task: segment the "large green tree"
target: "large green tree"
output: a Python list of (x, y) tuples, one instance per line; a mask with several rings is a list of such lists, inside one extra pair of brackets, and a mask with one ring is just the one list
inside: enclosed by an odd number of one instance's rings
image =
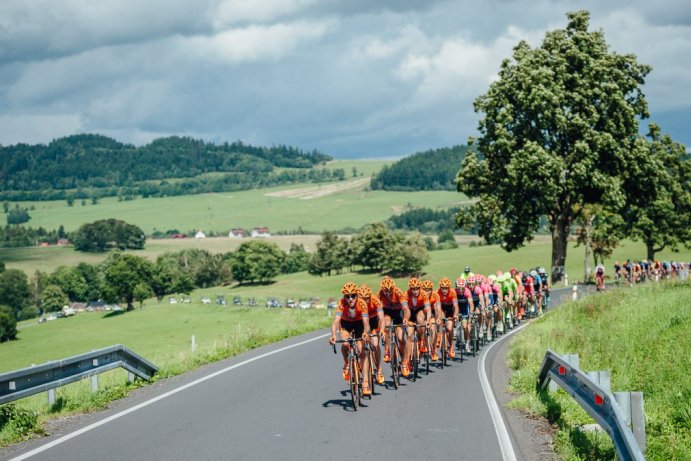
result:
[(16, 324), (17, 326), (17, 321), (13, 312), (13, 310), (10, 306), (0, 305), (0, 343), (6, 341), (12, 340), (16, 338), (17, 331)]
[(8, 269), (0, 273), (0, 305), (5, 305), (12, 308), (15, 318), (19, 320), (21, 319), (23, 309), (28, 306), (31, 296), (30, 288), (28, 282), (28, 278), (24, 272), (16, 269)]
[(235, 280), (242, 282), (267, 282), (271, 280), (280, 273), (281, 266), (285, 258), (285, 253), (274, 243), (261, 240), (254, 240), (242, 243), (233, 255), (232, 273)]
[(548, 32), (541, 46), (533, 49), (523, 40), (514, 48), (513, 59), (502, 62), (497, 80), (491, 84), (487, 93), (477, 98), (474, 105), (476, 112), (485, 114), (479, 123), (480, 137), (473, 143), (479, 154), (468, 154), (456, 179), (458, 190), (479, 199), (478, 204), (459, 214), (458, 223), (465, 227), (477, 223), (480, 235), (490, 242), (500, 242), (507, 251), (518, 248), (531, 239), (539, 227), (541, 216), (547, 216), (552, 236), (552, 280), (556, 282), (563, 277), (569, 231), (581, 205), (600, 203), (610, 209), (619, 209), (625, 204), (625, 196), (621, 187), (632, 157), (638, 133), (639, 119), (648, 116), (647, 101), (639, 88), (652, 67), (638, 63), (634, 54), (622, 55), (609, 51), (602, 31), (589, 31), (589, 12), (569, 12), (567, 28)]
[(150, 287), (153, 269), (153, 264), (147, 259), (137, 256), (125, 253), (114, 253), (107, 258), (102, 264), (103, 278), (101, 289), (103, 299), (107, 302), (126, 302), (128, 311), (134, 309), (135, 293), (141, 292), (140, 284), (144, 284)]
[(631, 236), (636, 240), (640, 240), (646, 245), (647, 259), (653, 260), (656, 253), (668, 247), (676, 251), (681, 244), (688, 246), (691, 242), (691, 163), (686, 157), (686, 148), (683, 144), (676, 142), (667, 134), (662, 135), (660, 127), (655, 124), (649, 124), (648, 141), (641, 141), (645, 162), (638, 167), (638, 174), (629, 176), (625, 186), (629, 199), (623, 213)]

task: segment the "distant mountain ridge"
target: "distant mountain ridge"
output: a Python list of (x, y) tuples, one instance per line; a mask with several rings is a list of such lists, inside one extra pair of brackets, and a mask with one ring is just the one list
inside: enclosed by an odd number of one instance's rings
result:
[[(290, 146), (258, 147), (238, 142), (217, 145), (188, 137), (176, 136), (158, 139), (144, 146), (137, 147), (119, 142), (106, 136), (94, 134), (81, 134), (57, 139), (47, 145), (34, 145), (20, 144), (0, 147), (0, 192), (4, 199), (31, 199), (25, 195), (35, 196), (37, 191), (43, 192), (38, 199), (54, 198), (56, 191), (81, 189), (100, 190), (98, 196), (113, 195), (114, 187), (140, 194), (134, 186), (146, 182), (167, 186), (165, 181), (175, 178), (194, 178), (205, 173), (227, 173), (223, 180), (233, 190), (249, 188), (252, 182), (266, 183), (266, 177), (277, 168), (292, 168), (308, 170), (333, 158), (317, 151), (306, 152)], [(280, 183), (302, 180), (310, 180), (309, 174), (286, 175), (281, 172), (273, 176)], [(219, 185), (212, 180), (203, 180), (207, 189), (218, 189)], [(332, 178), (319, 178), (327, 181)]]

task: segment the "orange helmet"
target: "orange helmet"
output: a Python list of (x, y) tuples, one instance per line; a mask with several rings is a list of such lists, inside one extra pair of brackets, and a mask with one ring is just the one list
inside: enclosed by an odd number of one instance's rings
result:
[(442, 288), (451, 288), (451, 282), (447, 277), (443, 278), (439, 281), (439, 287)]
[(430, 280), (426, 280), (422, 281), (422, 288), (426, 290), (433, 290), (434, 288), (433, 282)]
[(348, 282), (343, 286), (341, 291), (343, 295), (356, 294), (357, 296), (358, 292), (358, 288), (355, 284), (351, 282)]
[(421, 288), (422, 286), (422, 284), (421, 282), (418, 278), (414, 278), (414, 277), (410, 279), (408, 284), (408, 288), (411, 289)]
[(359, 293), (360, 297), (366, 298), (370, 298), (372, 296), (372, 292), (370, 288), (366, 285), (363, 284), (359, 289)]
[(380, 282), (380, 288), (385, 290), (390, 289), (394, 289), (395, 287), (395, 283), (394, 281), (391, 277), (387, 276)]

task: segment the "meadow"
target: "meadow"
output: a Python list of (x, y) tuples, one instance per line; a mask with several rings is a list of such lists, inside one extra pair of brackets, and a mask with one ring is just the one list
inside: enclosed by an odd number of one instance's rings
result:
[(555, 448), (561, 460), (609, 460), (614, 458), (614, 448), (607, 434), (582, 431), (579, 426), (595, 422), (565, 391), (535, 393), (537, 374), (547, 349), (563, 354), (579, 353), (581, 370), (610, 370), (612, 391), (642, 391), (644, 395), (644, 409), (646, 416), (646, 460), (691, 460), (691, 382), (688, 369), (691, 364), (691, 284), (673, 283), (646, 284), (590, 296), (547, 313), (514, 339), (507, 357), (510, 368), (514, 370), (509, 386), (519, 395), (509, 406), (549, 419), (555, 431)]

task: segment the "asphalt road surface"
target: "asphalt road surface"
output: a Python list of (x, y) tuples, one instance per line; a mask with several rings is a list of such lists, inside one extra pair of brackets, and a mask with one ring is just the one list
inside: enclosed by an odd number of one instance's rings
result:
[(415, 383), (403, 378), (399, 390), (391, 388), (388, 366), (386, 386), (376, 386), (373, 398), (357, 411), (352, 410), (347, 383), (341, 379), (341, 355), (334, 355), (327, 342), (328, 332), (323, 330), (257, 349), (204, 368), (139, 389), (107, 410), (53, 424), (50, 435), (0, 451), (1, 459), (41, 461), (157, 460), (340, 460), (374, 456), (376, 460), (417, 459), (491, 461), (521, 459), (520, 450), (515, 450), (517, 436), (504, 426), (501, 407), (495, 403), (484, 368), (491, 371), (495, 356), (490, 352), (510, 336), (504, 336), (483, 348), (482, 353), (461, 363), (457, 360), (442, 370), (432, 366), (429, 375), (422, 374)]

